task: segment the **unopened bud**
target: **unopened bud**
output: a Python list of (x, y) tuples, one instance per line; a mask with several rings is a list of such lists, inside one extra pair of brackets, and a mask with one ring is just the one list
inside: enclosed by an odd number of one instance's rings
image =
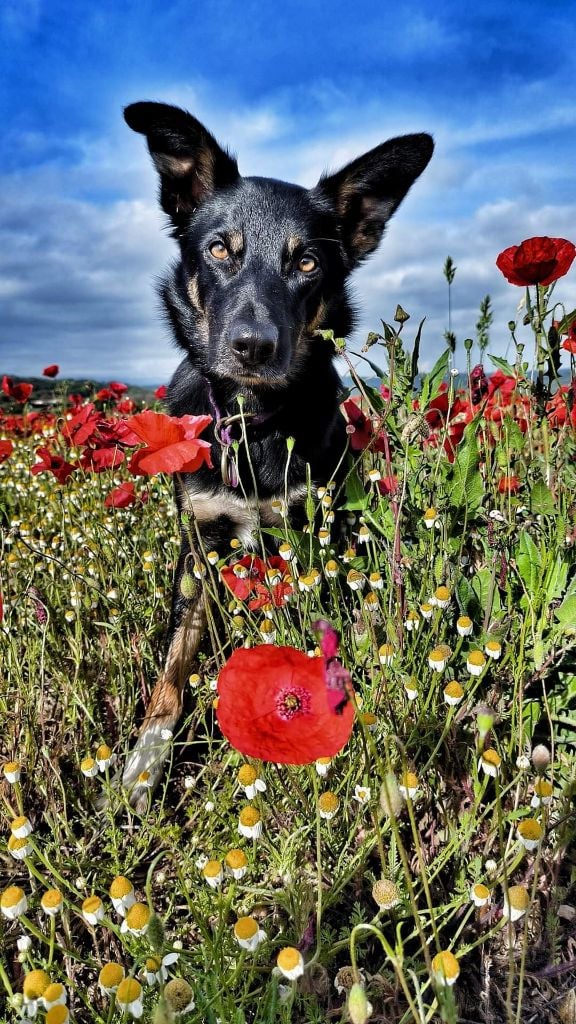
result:
[(188, 573), (184, 573), (180, 581), (180, 591), (183, 597), (190, 600), (194, 595), (196, 591), (196, 583), (194, 577)]
[(147, 938), (155, 952), (160, 952), (163, 950), (165, 942), (165, 931), (163, 923), (158, 914), (154, 913), (151, 916), (146, 935)]
[(405, 322), (410, 318), (410, 314), (408, 313), (398, 304), (394, 316), (394, 321), (401, 324)]
[(543, 744), (537, 744), (532, 751), (532, 762), (537, 771), (542, 771), (549, 765), (551, 757), (549, 749)]
[(389, 818), (396, 817), (401, 811), (403, 804), (403, 798), (398, 785), (397, 779), (393, 772), (388, 772), (385, 777), (381, 786), (379, 796), (381, 809)]

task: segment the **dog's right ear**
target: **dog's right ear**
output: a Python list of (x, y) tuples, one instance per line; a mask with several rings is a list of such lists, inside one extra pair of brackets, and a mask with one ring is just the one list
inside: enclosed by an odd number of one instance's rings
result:
[(184, 110), (167, 104), (151, 102), (136, 102), (124, 108), (125, 121), (131, 129), (146, 136), (150, 153), (160, 176), (160, 203), (176, 228), (176, 236), (185, 227), (196, 208), (216, 190), (234, 184), (239, 176), (238, 166), (234, 158), (221, 148), (214, 138), (198, 120)]

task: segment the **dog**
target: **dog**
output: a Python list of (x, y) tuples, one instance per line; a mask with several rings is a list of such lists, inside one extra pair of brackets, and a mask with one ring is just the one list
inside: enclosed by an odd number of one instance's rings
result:
[(158, 782), (182, 708), (183, 690), (206, 627), (206, 609), (201, 584), (194, 595), (181, 583), (192, 559), (188, 514), (192, 513), (204, 550), (228, 551), (235, 536), (246, 551), (257, 548), (262, 528), (282, 525), (282, 505), (293, 525), (302, 517), (308, 478), (316, 485), (330, 481), (347, 448), (346, 423), (340, 411), (341, 383), (333, 363), (335, 346), (317, 331), (332, 331), (335, 337), (347, 337), (355, 321), (346, 283), (352, 271), (377, 249), (386, 224), (433, 155), (433, 140), (427, 133), (391, 138), (332, 174), (323, 174), (316, 186), (309, 189), (269, 178), (241, 176), (235, 159), (194, 116), (174, 106), (153, 102), (136, 102), (123, 110), (129, 128), (145, 136), (160, 181), (159, 200), (179, 249), (179, 258), (161, 284), (160, 294), (175, 340), (185, 354), (168, 387), (167, 407), (171, 415), (208, 414), (214, 422), (202, 436), (211, 441), (212, 465), (176, 481), (176, 499), (182, 526), (181, 549), (176, 568), (165, 663), (155, 687), (135, 747), (127, 761), (123, 777), (133, 807), (145, 809), (149, 792)]

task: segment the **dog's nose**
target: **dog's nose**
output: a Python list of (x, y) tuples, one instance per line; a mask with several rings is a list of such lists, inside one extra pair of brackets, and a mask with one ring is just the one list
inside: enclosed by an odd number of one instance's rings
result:
[(237, 321), (233, 326), (231, 341), (231, 349), (242, 364), (252, 366), (260, 366), (270, 362), (276, 351), (279, 338), (278, 329), (270, 323), (256, 325)]

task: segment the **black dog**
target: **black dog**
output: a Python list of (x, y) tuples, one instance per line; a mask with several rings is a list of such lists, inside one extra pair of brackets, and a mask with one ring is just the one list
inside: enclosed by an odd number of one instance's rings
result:
[[(331, 329), (337, 337), (347, 336), (353, 324), (353, 313), (345, 287), (350, 272), (378, 247), (386, 223), (431, 158), (434, 143), (427, 133), (390, 139), (308, 189), (266, 178), (242, 178), (234, 160), (195, 118), (175, 106), (142, 101), (125, 108), (126, 124), (145, 136), (160, 179), (160, 203), (171, 222), (181, 255), (160, 290), (177, 343), (186, 353), (167, 390), (170, 414), (210, 414), (215, 424), (202, 435), (211, 441), (214, 469), (203, 468), (176, 487), (179, 512), (192, 512), (206, 551), (228, 552), (231, 538), (238, 537), (246, 549), (257, 547), (259, 527), (281, 524), (277, 501), (286, 503), (292, 523), (306, 494), (307, 464), (314, 484), (330, 480), (346, 448), (345, 423), (339, 409), (340, 382), (333, 365), (334, 345), (315, 334), (318, 329)], [(153, 693), (139, 737), (123, 775), (135, 807), (146, 804), (146, 790), (137, 777), (145, 770), (156, 784), (182, 707), (182, 692), (206, 624), (201, 586), (196, 596), (182, 593), (181, 576), (192, 568), (187, 528), (182, 531), (182, 547), (176, 572), (165, 666)], [(296, 439), (287, 468), (287, 438)], [(236, 457), (232, 458), (231, 440), (241, 440)], [(243, 399), (243, 422), (238, 421), (240, 395)]]

